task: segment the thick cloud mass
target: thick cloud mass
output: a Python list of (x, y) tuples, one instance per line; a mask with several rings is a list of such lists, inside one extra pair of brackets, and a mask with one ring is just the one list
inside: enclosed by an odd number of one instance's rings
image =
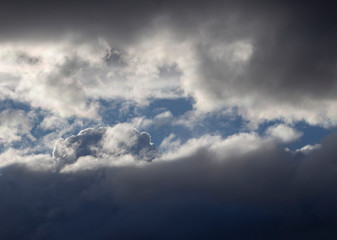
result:
[[(1, 194), (0, 235), (2, 239), (15, 239), (19, 238), (34, 239), (110, 239), (170, 239), (174, 238), (183, 239), (189, 238), (198, 239), (262, 239), (334, 239), (336, 232), (337, 217), (336, 206), (337, 197), (336, 186), (336, 133), (323, 141), (322, 147), (306, 153), (283, 151), (271, 140), (238, 135), (223, 141), (220, 145), (208, 147), (202, 143), (187, 155), (170, 161), (157, 161), (145, 166), (104, 167), (84, 171), (60, 172), (48, 171), (33, 171), (15, 164), (2, 169), (0, 178)], [(103, 130), (86, 130), (77, 136), (67, 139), (68, 142), (81, 142), (78, 149), (85, 149), (101, 138)], [(219, 147), (236, 152), (228, 155), (219, 153)], [(242, 145), (235, 145), (239, 138)], [(255, 142), (255, 148), (250, 146)], [(111, 161), (115, 156), (110, 156)]]
[[(256, 125), (263, 120), (281, 119), (290, 122), (304, 120), (311, 124), (320, 124), (326, 126), (336, 125), (336, 88), (337, 41), (336, 16), (336, 2), (298, 1), (255, 1), (251, 4), (244, 1), (111, 1), (105, 1), (95, 4), (71, 1), (46, 4), (7, 4), (0, 11), (2, 31), (0, 52), (10, 51), (2, 61), (7, 68), (0, 77), (3, 86), (2, 93), (13, 97), (17, 94), (35, 106), (43, 107), (66, 116), (77, 115), (97, 117), (98, 107), (94, 100), (101, 98), (119, 98), (131, 100), (144, 104), (151, 98), (173, 98), (189, 95), (195, 99), (197, 109), (207, 111), (224, 108), (238, 108), (240, 114)], [(24, 65), (29, 74), (21, 68), (19, 73), (14, 71), (12, 63)], [(18, 18), (11, 17), (15, 8)], [(43, 93), (36, 94), (41, 88)], [(48, 104), (42, 102), (47, 98)], [(20, 79), (19, 85), (14, 84)]]
[[(200, 106), (205, 99), (213, 99), (214, 104), (239, 106), (243, 114), (253, 121), (265, 119), (282, 118), (289, 120), (304, 120), (316, 124), (322, 121), (326, 124), (335, 124), (336, 117), (334, 110), (336, 103), (336, 67), (337, 58), (335, 42), (336, 38), (336, 25), (331, 23), (336, 21), (336, 4), (328, 1), (322, 4), (317, 4), (311, 1), (303, 5), (299, 2), (290, 4), (286, 1), (280, 4), (268, 4), (255, 6), (240, 9), (229, 26), (222, 26), (217, 20), (212, 29), (204, 30), (208, 35), (200, 47), (200, 65), (199, 72), (203, 77), (198, 81), (205, 90), (201, 88), (196, 96), (200, 98)], [(232, 50), (225, 47), (229, 44), (239, 45)], [(246, 42), (248, 49), (239, 46), (242, 40)], [(219, 28), (224, 30), (213, 35)], [(211, 108), (215, 106), (210, 101), (210, 106), (204, 106)], [(242, 54), (241, 61), (235, 59)], [(231, 25), (235, 30), (231, 29)]]

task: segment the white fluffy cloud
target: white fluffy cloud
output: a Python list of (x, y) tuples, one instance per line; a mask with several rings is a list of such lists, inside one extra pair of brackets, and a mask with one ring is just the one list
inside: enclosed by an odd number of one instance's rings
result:
[(296, 130), (288, 126), (283, 124), (279, 124), (279, 125), (272, 126), (267, 129), (266, 132), (267, 135), (281, 142), (286, 143), (292, 142), (297, 140), (301, 137), (303, 133)]
[(12, 43), (0, 44), (0, 65), (2, 70), (0, 77), (0, 90), (3, 96), (30, 103), (33, 107), (41, 107), (52, 111), (64, 117), (75, 116), (97, 118), (98, 105), (97, 100), (102, 99), (119, 99), (130, 100), (142, 105), (147, 104), (150, 98), (174, 98), (182, 96), (182, 91), (180, 87), (180, 81), (181, 71), (177, 62), (182, 51), (185, 51), (183, 43), (172, 45), (170, 40), (165, 36), (159, 35), (152, 39), (147, 39), (134, 46), (126, 46), (121, 50), (114, 49), (111, 45), (102, 40), (93, 41), (79, 44), (74, 40), (70, 38), (52, 43), (35, 42), (27, 44)]
[[(289, 127), (282, 124), (268, 128), (264, 136), (259, 136), (256, 132), (234, 134), (225, 138), (218, 135), (204, 135), (200, 137), (190, 139), (184, 142), (177, 136), (171, 134), (163, 140), (159, 147), (162, 154), (160, 154), (151, 142), (151, 138), (149, 134), (145, 132), (139, 132), (128, 123), (121, 123), (111, 127), (102, 127), (97, 129), (89, 128), (81, 131), (77, 134), (64, 139), (62, 138), (56, 141), (52, 156), (48, 157), (53, 160), (42, 163), (41, 168), (46, 168), (46, 165), (51, 164), (49, 168), (59, 171), (66, 172), (73, 172), (100, 168), (103, 167), (112, 167), (145, 164), (152, 161), (169, 161), (189, 157), (196, 154), (200, 151), (206, 151), (216, 159), (220, 159), (224, 160), (244, 156), (252, 152), (268, 147), (297, 140), (302, 134)], [(40, 159), (40, 155), (35, 155), (27, 150), (17, 150), (11, 149), (1, 154), (2, 158), (6, 159), (2, 164), (8, 165), (22, 162), (29, 166), (29, 159), (36, 159), (31, 162), (34, 169), (38, 168), (38, 159)], [(298, 151), (304, 151), (317, 148), (307, 146)], [(41, 155), (41, 159), (47, 156)]]
[[(195, 101), (194, 107), (200, 112), (210, 112), (222, 109), (237, 109), (239, 114), (250, 121), (252, 127), (257, 127), (259, 123), (268, 120), (281, 119), (288, 123), (302, 120), (314, 125), (333, 126), (337, 123), (336, 102), (332, 97), (322, 98), (311, 97), (311, 90), (302, 94), (287, 96), (288, 89), (282, 89), (276, 95), (272, 79), (264, 82), (261, 89), (253, 84), (259, 84), (257, 73), (251, 73), (256, 56), (261, 49), (255, 47), (253, 39), (248, 38), (227, 39), (225, 35), (212, 36), (209, 29), (202, 25), (199, 33), (194, 33), (183, 39), (177, 38), (175, 32), (159, 20), (151, 30), (151, 37), (144, 36), (140, 41), (127, 45), (108, 43), (104, 40), (91, 41), (78, 43), (70, 37), (59, 40), (52, 44), (43, 42), (0, 44), (0, 62), (2, 70), (0, 77), (0, 90), (3, 96), (29, 102), (32, 106), (45, 108), (65, 117), (74, 115), (98, 119), (99, 99), (119, 99), (130, 100), (142, 105), (148, 104), (151, 99), (186, 97), (193, 97)], [(277, 77), (281, 84), (285, 81)]]
[(159, 155), (152, 142), (149, 134), (145, 132), (139, 132), (130, 125), (128, 124), (118, 124), (112, 127), (93, 129), (87, 129), (83, 130), (78, 134), (65, 139), (61, 139), (56, 142), (53, 152), (53, 157), (56, 162), (56, 168), (64, 172), (93, 169), (105, 166), (120, 166), (133, 164), (150, 161), (159, 156)]
[(306, 145), (303, 147), (299, 149), (296, 149), (297, 154), (298, 153), (309, 154), (313, 151), (317, 150), (321, 148), (321, 144), (317, 144), (313, 145)]
[(21, 141), (24, 136), (31, 140), (35, 140), (35, 136), (32, 136), (30, 132), (33, 126), (34, 113), (30, 112), (27, 113), (22, 110), (16, 110), (8, 109), (0, 112), (0, 143), (7, 145), (17, 141)]
[(177, 159), (190, 156), (195, 154), (202, 149), (208, 151), (217, 158), (225, 159), (229, 159), (233, 157), (242, 156), (253, 151), (254, 151), (267, 145), (274, 144), (274, 140), (267, 138), (262, 138), (255, 133), (240, 133), (224, 138), (218, 135), (205, 135), (198, 138), (193, 138), (184, 143), (173, 135), (172, 134), (163, 140), (159, 148), (166, 152), (165, 153), (162, 158), (164, 160), (170, 160)]
[(0, 169), (8, 167), (13, 165), (17, 165), (25, 167), (31, 170), (42, 172), (47, 172), (56, 170), (55, 169), (55, 163), (53, 159), (51, 158), (50, 154), (33, 154), (29, 153), (29, 150), (22, 150), (11, 148), (9, 148), (4, 152), (0, 154)]

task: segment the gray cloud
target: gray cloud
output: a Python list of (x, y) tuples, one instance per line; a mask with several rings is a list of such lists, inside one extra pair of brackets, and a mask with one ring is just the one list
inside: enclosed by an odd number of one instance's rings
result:
[(1, 28), (5, 30), (1, 38), (8, 39), (19, 38), (23, 36), (31, 40), (35, 40), (40, 38), (51, 39), (67, 32), (75, 32), (86, 33), (86, 37), (95, 36), (112, 36), (123, 41), (133, 41), (142, 30), (144, 30), (144, 26), (148, 25), (156, 10), (160, 9), (160, 4), (152, 1), (101, 1), (97, 4), (80, 2), (75, 0), (75, 1), (46, 2), (40, 1), (33, 5), (20, 2), (13, 2), (4, 5), (1, 11)]
[(210, 148), (200, 147), (192, 155), (169, 162), (154, 162), (144, 167), (129, 166), (117, 168), (101, 168), (92, 170), (63, 173), (44, 171), (31, 171), (17, 165), (12, 165), (2, 169), (0, 180), (2, 193), (0, 197), (1, 213), (0, 237), (6, 239), (22, 238), (33, 239), (56, 239), (65, 238), (102, 239), (106, 238), (123, 239), (156, 239), (187, 238), (204, 239), (210, 235), (214, 239), (240, 239), (251, 238), (296, 239), (301, 238), (312, 239), (323, 238), (328, 239), (335, 234), (336, 218), (336, 191), (335, 182), (336, 134), (330, 136), (322, 142), (322, 147), (308, 154), (300, 154), (295, 155), (281, 149), (271, 142), (265, 144), (249, 153), (228, 157), (214, 154)]
[(335, 13), (336, 5), (329, 1), (321, 5), (311, 1), (305, 4), (285, 1), (281, 3), (259, 3), (245, 6), (239, 4), (223, 16), (215, 9), (213, 19), (201, 26), (200, 30), (203, 34), (194, 36), (197, 47), (198, 68), (196, 76), (197, 84), (191, 81), (190, 91), (196, 96), (198, 106), (208, 109), (226, 106), (231, 107), (239, 106), (239, 112), (250, 120), (255, 121), (279, 118), (289, 120), (305, 120), (313, 124), (334, 124), (335, 114), (332, 110), (336, 104), (336, 72), (335, 67), (337, 60), (336, 48), (333, 43), (336, 39)]

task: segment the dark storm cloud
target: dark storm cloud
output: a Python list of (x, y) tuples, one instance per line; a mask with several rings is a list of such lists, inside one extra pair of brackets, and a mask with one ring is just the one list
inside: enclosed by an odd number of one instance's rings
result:
[(83, 171), (64, 174), (48, 172), (33, 172), (15, 165), (2, 169), (0, 184), (2, 191), (0, 198), (0, 238), (5, 239), (15, 239), (19, 238), (32, 239), (112, 239), (184, 239), (188, 238), (199, 239), (262, 239), (333, 239), (337, 222), (336, 202), (337, 198), (336, 184), (336, 134), (328, 137), (322, 144), (322, 148), (308, 155), (294, 154), (282, 150), (273, 144), (268, 144), (253, 152), (226, 159), (215, 155), (206, 148), (201, 148), (192, 156), (172, 162), (157, 162), (144, 167), (101, 168), (94, 171)]
[(36, 1), (32, 3), (14, 1), (3, 5), (1, 9), (0, 27), (3, 33), (2, 38), (12, 38), (25, 36), (32, 39), (41, 37), (42, 39), (46, 37), (52, 39), (60, 34), (64, 34), (65, 31), (84, 32), (87, 38), (92, 34), (104, 36), (112, 34), (116, 38), (121, 38), (125, 40), (130, 37), (131, 39), (140, 30), (147, 25), (155, 13), (156, 9), (160, 9), (160, 4), (155, 1), (112, 1), (87, 2), (76, 1)]
[[(337, 6), (335, 2), (331, 1), (320, 2), (310, 1), (305, 2), (301, 1), (270, 1), (253, 4), (232, 4), (231, 9), (212, 8), (213, 15), (209, 14), (208, 19), (213, 21), (204, 29), (207, 39), (200, 42), (198, 49), (200, 58), (199, 73), (202, 77), (200, 81), (206, 92), (210, 98), (229, 99), (234, 95), (248, 94), (253, 96), (262, 94), (266, 98), (272, 98), (289, 102), (300, 102), (308, 98), (321, 99), (335, 99), (337, 86), (336, 81), (337, 48), (335, 43), (337, 39), (336, 14)], [(253, 53), (251, 57), (242, 68), (233, 67), (230, 57), (216, 58), (210, 49), (215, 45), (223, 43), (234, 43), (238, 41), (246, 41), (252, 44)], [(201, 26), (197, 24), (197, 28)]]
[[(337, 7), (336, 2), (328, 1), (321, 3), (310, 1), (309, 2), (295, 3), (287, 7), (278, 18), (268, 16), (260, 19), (268, 24), (261, 24), (263, 29), (257, 30), (258, 34), (254, 39), (255, 54), (253, 54), (247, 75), (252, 77), (247, 79), (252, 81), (251, 86), (256, 86), (276, 94), (286, 95), (287, 97), (298, 98), (298, 95), (307, 94), (311, 97), (324, 98), (335, 98), (336, 90), (336, 79), (337, 49), (335, 43), (337, 39), (336, 14)], [(271, 10), (270, 14), (277, 12), (277, 8)]]

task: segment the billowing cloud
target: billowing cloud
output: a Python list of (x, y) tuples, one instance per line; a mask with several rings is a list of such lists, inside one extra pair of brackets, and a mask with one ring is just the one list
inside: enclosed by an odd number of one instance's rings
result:
[[(4, 97), (27, 102), (34, 107), (41, 107), (65, 117), (77, 116), (81, 117), (98, 118), (99, 104), (100, 99), (115, 99), (129, 100), (141, 105), (146, 105), (151, 98), (174, 98), (182, 96), (182, 91), (180, 87), (180, 79), (181, 75), (175, 61), (183, 48), (182, 44), (172, 46), (163, 36), (159, 36), (150, 43), (141, 43), (136, 46), (126, 47), (121, 52), (112, 49), (110, 45), (104, 40), (98, 39), (94, 42), (88, 42), (78, 45), (72, 38), (58, 41), (53, 44), (47, 43), (34, 43), (22, 45), (17, 43), (7, 44), (0, 44), (0, 63), (2, 67), (2, 75), (0, 75), (0, 91)], [(17, 52), (23, 52), (27, 58), (40, 59), (32, 64), (17, 60)]]
[(35, 140), (35, 137), (31, 135), (30, 131), (33, 127), (33, 123), (34, 115), (32, 112), (26, 114), (23, 110), (6, 109), (0, 113), (0, 144), (9, 145), (14, 142), (21, 141), (23, 137), (31, 140)]
[(55, 163), (53, 159), (51, 158), (50, 154), (34, 154), (30, 153), (27, 149), (22, 150), (11, 148), (10, 148), (0, 154), (0, 171), (1, 173), (1, 169), (14, 165), (21, 166), (30, 170), (34, 172), (35, 171), (39, 172), (42, 171), (50, 172), (55, 170)]
[(269, 127), (266, 131), (266, 134), (273, 138), (277, 139), (277, 140), (285, 143), (290, 142), (297, 140), (304, 134), (286, 125), (282, 124), (279, 125), (277, 125)]
[[(153, 3), (148, 0), (141, 4), (133, 2), (115, 4), (104, 1), (99, 7), (85, 4), (80, 8), (75, 4), (61, 4), (54, 7), (39, 6), (23, 21), (8, 21), (6, 9), (2, 14), (3, 22), (10, 26), (3, 34), (0, 46), (0, 51), (4, 58), (0, 59), (4, 67), (0, 76), (3, 87), (3, 94), (11, 95), (15, 94), (37, 106), (41, 106), (66, 116), (73, 114), (96, 118), (99, 106), (97, 99), (128, 99), (144, 105), (151, 99), (191, 96), (195, 99), (195, 108), (207, 112), (225, 108), (238, 109), (238, 113), (250, 121), (253, 128), (265, 120), (279, 119), (290, 123), (303, 120), (311, 124), (328, 127), (336, 125), (336, 75), (335, 66), (337, 61), (335, 45), (335, 4), (331, 2), (323, 3), (324, 7), (312, 1), (306, 4), (305, 11), (300, 3), (285, 1), (278, 3), (258, 1), (254, 4), (248, 4), (241, 1), (230, 1), (211, 3), (204, 1), (191, 4), (190, 1)], [(64, 22), (55, 17), (55, 8), (64, 14)], [(136, 11), (125, 7), (130, 3)], [(6, 40), (9, 36), (14, 40), (9, 44)], [(39, 21), (41, 13), (44, 18), (43, 23)], [(27, 6), (21, 10), (26, 11), (31, 7)], [(18, 36), (12, 35), (11, 31), (17, 32)], [(26, 24), (35, 24), (27, 28)], [(22, 31), (25, 27), (30, 31)], [(53, 37), (53, 45), (49, 40)], [(87, 16), (92, 16), (90, 22)], [(29, 35), (35, 33), (35, 38)], [(24, 45), (21, 40), (27, 40)]]
[(139, 132), (128, 124), (118, 124), (113, 127), (94, 129), (87, 129), (83, 130), (77, 135), (72, 136), (65, 139), (61, 139), (56, 142), (53, 152), (53, 157), (56, 162), (56, 169), (64, 171), (74, 171), (90, 169), (94, 168), (133, 164), (137, 161), (150, 161), (159, 156), (152, 142), (149, 134), (145, 132)]
[[(55, 172), (47, 168), (41, 168), (33, 172), (20, 164), (8, 165), (1, 170), (0, 182), (2, 193), (0, 198), (2, 223), (0, 229), (0, 237), (9, 239), (13, 236), (39, 239), (44, 238), (63, 238), (70, 235), (74, 238), (110, 238), (121, 239), (139, 237), (154, 239), (165, 237), (188, 238), (202, 239), (211, 235), (215, 239), (238, 239), (248, 237), (255, 239), (262, 237), (296, 239), (301, 238), (314, 239), (320, 236), (333, 236), (335, 232), (336, 216), (336, 197), (334, 160), (336, 155), (336, 135), (332, 135), (322, 142), (321, 148), (304, 155), (295, 155), (278, 147), (273, 141), (248, 134), (242, 134), (222, 140), (210, 137), (191, 141), (180, 148), (189, 149), (189, 154), (177, 156), (171, 161), (157, 161), (141, 166), (101, 167), (85, 171)], [(80, 134), (65, 140), (70, 144), (75, 144), (80, 155), (95, 156), (96, 152), (89, 148), (106, 138), (107, 146), (112, 152), (116, 143), (123, 143), (124, 128), (115, 129), (87, 129)], [(39, 155), (40, 164), (49, 159)], [(127, 136), (131, 139), (141, 133), (135, 133)], [(117, 157), (112, 154), (107, 157), (112, 161)]]

